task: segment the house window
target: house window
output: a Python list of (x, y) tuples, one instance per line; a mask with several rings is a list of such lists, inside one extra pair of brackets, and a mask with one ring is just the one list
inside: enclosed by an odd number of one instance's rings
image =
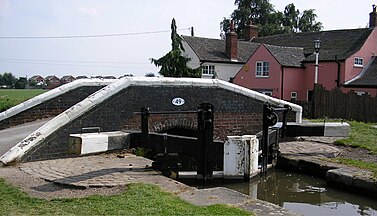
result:
[(363, 67), (363, 58), (357, 57), (355, 57), (354, 60), (354, 66), (357, 67)]
[(262, 91), (259, 92), (268, 96), (272, 96), (272, 91), (268, 90), (264, 90)]
[(269, 75), (269, 62), (258, 61), (257, 63), (256, 61), (256, 76), (259, 77), (268, 77)]
[(298, 96), (297, 92), (291, 92), (291, 101), (296, 101), (297, 99), (297, 94)]
[(213, 65), (203, 65), (202, 68), (202, 75), (214, 75), (215, 71), (215, 66)]
[(368, 93), (367, 92), (355, 91), (356, 95), (361, 96), (366, 95), (364, 94), (368, 95)]

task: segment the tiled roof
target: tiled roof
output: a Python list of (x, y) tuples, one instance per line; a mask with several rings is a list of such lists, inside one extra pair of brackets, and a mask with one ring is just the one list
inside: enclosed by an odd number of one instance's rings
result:
[[(327, 61), (344, 60), (351, 56), (361, 48), (371, 33), (373, 29), (365, 28), (360, 29), (338, 30), (314, 32), (284, 34), (255, 38), (252, 42), (242, 41), (238, 41), (238, 63), (246, 63), (249, 58), (253, 54), (260, 44), (274, 45), (276, 47), (270, 46), (266, 46), (282, 65), (299, 67), (299, 61), (307, 62), (311, 62), (315, 61), (314, 48), (314, 40), (319, 39), (321, 40), (321, 46), (319, 58), (320, 61)], [(225, 40), (186, 36), (182, 36), (183, 38), (195, 52), (201, 61), (228, 62), (233, 63), (226, 54), (225, 49)], [(303, 53), (305, 58), (302, 58), (301, 50)], [(293, 58), (288, 58), (288, 56)]]
[(377, 57), (372, 57), (370, 61), (368, 63), (364, 68), (360, 74), (353, 79), (349, 81), (344, 84), (345, 87), (360, 87), (373, 88), (377, 88)]
[(71, 78), (75, 79), (77, 79), (70, 75), (66, 75), (62, 77), (61, 80), (66, 80)]
[[(189, 45), (194, 51), (198, 57), (202, 61), (225, 62), (233, 63), (226, 54), (225, 47), (225, 40), (215, 39), (196, 37), (186, 36), (182, 36), (183, 38)], [(238, 59), (237, 57), (238, 63), (245, 64), (253, 53), (258, 48), (259, 44), (257, 43), (252, 43), (244, 41), (238, 41)]]
[(282, 66), (295, 67), (303, 67), (302, 62), (305, 58), (304, 51), (304, 49), (300, 47), (288, 47), (269, 45), (265, 44), (265, 46), (269, 51), (276, 59)]
[(44, 79), (48, 80), (55, 79), (59, 79), (59, 78), (53, 75), (49, 75), (51, 76), (48, 76)]
[(304, 61), (314, 61), (315, 59), (313, 54), (314, 52), (314, 39), (321, 39), (321, 46), (320, 53), (319, 57), (321, 61), (335, 61), (335, 56), (336, 54), (339, 60), (344, 60), (359, 50), (371, 33), (372, 29), (363, 28), (361, 29), (339, 30), (326, 31), (303, 33), (284, 34), (262, 37), (254, 39), (253, 42), (261, 43), (279, 46), (292, 47), (300, 47), (304, 48), (305, 55), (308, 58)]
[(35, 75), (31, 77), (30, 80), (34, 80), (40, 78), (45, 79), (41, 76), (39, 75)]

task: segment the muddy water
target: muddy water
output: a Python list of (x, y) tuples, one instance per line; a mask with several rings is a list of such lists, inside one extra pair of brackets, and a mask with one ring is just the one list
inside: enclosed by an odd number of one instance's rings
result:
[(329, 187), (324, 180), (306, 175), (293, 173), (289, 173), (282, 171), (271, 171), (266, 177), (256, 177), (249, 182), (226, 182), (216, 183), (211, 186), (224, 186), (251, 196), (252, 197), (270, 202), (304, 215), (347, 215), (377, 215), (377, 200), (363, 196), (352, 194)]

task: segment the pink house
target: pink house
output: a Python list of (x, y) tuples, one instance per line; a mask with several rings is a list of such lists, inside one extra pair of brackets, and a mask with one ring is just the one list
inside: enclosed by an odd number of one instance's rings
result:
[(314, 40), (318, 39), (322, 42), (319, 54), (318, 84), (322, 84), (327, 89), (340, 88), (345, 92), (352, 90), (359, 94), (367, 93), (373, 96), (377, 96), (377, 27), (377, 15), (376, 8), (374, 5), (373, 10), (370, 14), (370, 27), (361, 29), (339, 30), (305, 33), (286, 34), (255, 38), (251, 42), (260, 44), (258, 48), (253, 52), (244, 66), (234, 77), (233, 83), (285, 100), (297, 100), (304, 101), (310, 99), (312, 90), (314, 85), (315, 59)]
[(369, 28), (284, 34), (262, 37), (258, 37), (258, 28), (251, 23), (245, 29), (244, 40), (237, 40), (237, 34), (233, 31), (228, 32), (225, 39), (213, 39), (190, 36), (183, 36), (185, 51), (184, 55), (191, 59), (187, 66), (194, 68), (202, 67), (203, 71), (202, 77), (222, 79), (274, 97), (286, 100), (298, 100), (303, 101), (310, 100), (315, 78), (315, 59), (314, 40), (321, 40), (321, 46), (319, 51), (318, 82), (327, 89), (339, 88), (345, 92), (352, 90), (359, 94), (369, 94), (373, 96), (377, 96), (377, 27), (377, 16), (376, 7), (373, 5), (373, 11), (369, 14), (370, 22)]

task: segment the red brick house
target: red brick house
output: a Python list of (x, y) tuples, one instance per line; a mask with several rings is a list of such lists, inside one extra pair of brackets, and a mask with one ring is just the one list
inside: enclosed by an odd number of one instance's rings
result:
[[(212, 63), (219, 63), (215, 60), (220, 60), (224, 67), (225, 62), (228, 66), (243, 64), (233, 77), (233, 83), (285, 100), (309, 100), (314, 85), (315, 75), (315, 59), (314, 40), (321, 40), (321, 47), (319, 51), (318, 84), (322, 85), (327, 89), (340, 88), (345, 92), (353, 90), (360, 94), (367, 93), (373, 96), (377, 95), (377, 47), (377, 17), (376, 6), (369, 15), (370, 19), (370, 27), (366, 28), (303, 33), (283, 34), (257, 38), (257, 29), (252, 24), (248, 26), (246, 41), (238, 41), (234, 43), (232, 39), (220, 40), (184, 36), (184, 40), (188, 41), (191, 49), (187, 53), (196, 53), (202, 63), (212, 64), (203, 57), (212, 57)], [(235, 32), (229, 32), (226, 37), (234, 37)], [(244, 56), (248, 56), (247, 60), (243, 60)]]
[(37, 75), (32, 76), (30, 79), (29, 77), (28, 83), (29, 81), (29, 85), (33, 83), (35, 83), (37, 85), (44, 85), (45, 83), (45, 78), (41, 77), (43, 76)]
[(50, 75), (52, 76), (48, 76), (44, 79), (46, 79), (46, 86), (47, 84), (46, 88), (48, 89), (52, 89), (57, 87), (61, 85), (60, 79), (56, 76), (54, 75)]
[(255, 38), (252, 42), (261, 44), (253, 54), (243, 68), (237, 74), (234, 79), (234, 83), (286, 100), (306, 100), (310, 99), (315, 80), (315, 59), (314, 40), (320, 39), (321, 45), (319, 55), (318, 84), (323, 85), (327, 89), (333, 89), (339, 86), (345, 93), (351, 89), (360, 94), (367, 93), (375, 97), (377, 93), (376, 74), (374, 69), (377, 64), (375, 57), (377, 50), (377, 30), (375, 27), (377, 23), (377, 17), (376, 6), (370, 14), (370, 28), (326, 31), (307, 33), (286, 34)]
[(63, 76), (60, 80), (60, 82), (62, 85), (68, 83), (72, 82), (76, 80), (76, 78), (70, 75), (65, 75), (67, 76)]

